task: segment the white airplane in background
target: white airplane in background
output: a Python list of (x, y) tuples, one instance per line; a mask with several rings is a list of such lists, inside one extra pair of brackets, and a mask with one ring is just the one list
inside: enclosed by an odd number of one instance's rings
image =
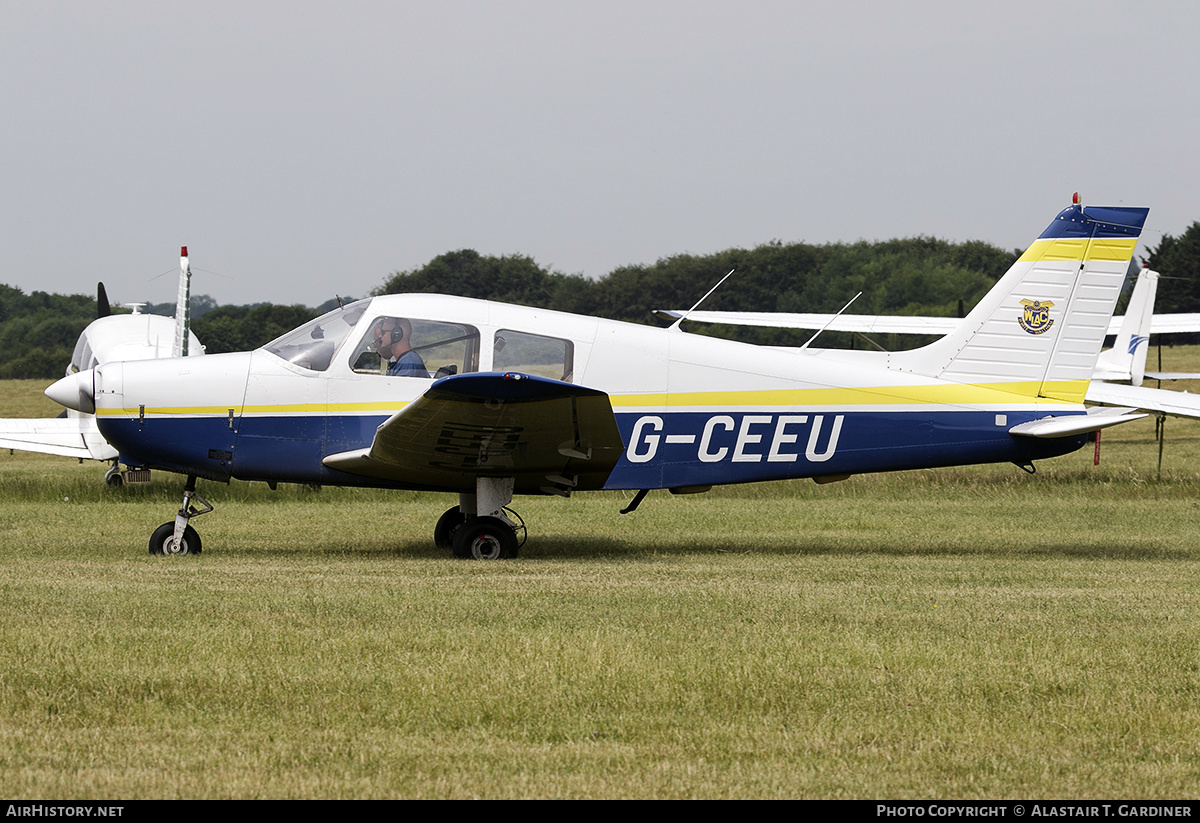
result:
[[(1149, 339), (1152, 334), (1200, 332), (1200, 313), (1153, 314), (1159, 274), (1147, 268), (1139, 272), (1125, 315), (1111, 318), (1107, 332), (1116, 335), (1114, 346), (1100, 354), (1085, 399), (1092, 403), (1135, 408), (1154, 413), (1200, 418), (1200, 395), (1141, 386), (1144, 379), (1177, 380), (1200, 379), (1197, 373), (1146, 372), (1145, 367)], [(656, 310), (655, 316), (677, 322), (682, 319), (709, 324), (850, 332), (872, 343), (865, 335), (886, 333), (944, 335), (961, 323), (961, 319), (944, 317), (837, 314)]]
[[(139, 313), (140, 304), (133, 304), (133, 314), (112, 314), (103, 285), (98, 284), (97, 305), (98, 317), (81, 332), (66, 371), (67, 375), (88, 371), (99, 365), (110, 362), (200, 355), (204, 353), (202, 345), (191, 331), (189, 313), (190, 269), (186, 246), (181, 248), (179, 287), (175, 319)], [(72, 409), (59, 418), (0, 419), (0, 448), (4, 448), (109, 462), (111, 466), (105, 475), (105, 482), (114, 486), (127, 482), (147, 482), (149, 471), (136, 465), (122, 473), (117, 449), (107, 442), (97, 428), (94, 415)]]
[(109, 362), (61, 379), (45, 393), (68, 408), (95, 414), (99, 430), (127, 462), (187, 475), (180, 511), (150, 535), (151, 554), (196, 554), (202, 546), (190, 519), (213, 509), (196, 491), (197, 478), (433, 490), (459, 495), (434, 528), (434, 542), (459, 557), (490, 559), (516, 556), (525, 528), (508, 506), (515, 494), (562, 495), (600, 489), (637, 491), (624, 513), (632, 512), (651, 489), (701, 493), (716, 485), (796, 478), (833, 482), (860, 473), (1010, 461), (1032, 472), (1034, 461), (1076, 451), (1101, 428), (1141, 417), (1120, 409), (1085, 407), (1083, 400), (1148, 209), (1071, 205), (1057, 217), (953, 332), (926, 347), (895, 353), (758, 346), (663, 329), (535, 308), (433, 294), (384, 295), (350, 304), (311, 321), (252, 352), (211, 355), (195, 361)]

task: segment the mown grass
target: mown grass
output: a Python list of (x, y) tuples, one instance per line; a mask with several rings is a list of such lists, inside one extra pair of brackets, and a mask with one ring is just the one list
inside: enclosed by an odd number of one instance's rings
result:
[(100, 483), (103, 466), (17, 453), (0, 455), (0, 780), (9, 798), (321, 797), (586, 797), (1157, 798), (1193, 796), (1200, 781), (1200, 471), (1200, 424), (1170, 419), (1160, 481), (1152, 420), (1106, 431), (1100, 468), (1089, 451), (1042, 463), (1034, 477), (1008, 465), (860, 477), (827, 487), (801, 481), (676, 497), (654, 492), (634, 515), (620, 516), (624, 494), (516, 502), (533, 534), (517, 562), (455, 562), (431, 546), (432, 522), (454, 499), (447, 495), (207, 484), (200, 489), (219, 508), (195, 522), (206, 544), (199, 558), (154, 558), (145, 551), (149, 532), (178, 508), (182, 480), (158, 474), (149, 486), (110, 490)]

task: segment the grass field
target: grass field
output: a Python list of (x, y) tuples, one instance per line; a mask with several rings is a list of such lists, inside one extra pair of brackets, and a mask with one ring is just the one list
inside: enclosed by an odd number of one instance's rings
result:
[[(195, 798), (521, 797), (1194, 798), (1200, 784), (1200, 423), (1170, 419), (1160, 478), (1153, 420), (1105, 431), (1101, 466), (1093, 467), (1091, 449), (1041, 464), (1034, 477), (1005, 465), (860, 477), (827, 487), (799, 481), (676, 497), (654, 492), (634, 515), (617, 514), (627, 496), (610, 493), (515, 501), (532, 534), (518, 561), (491, 563), (453, 561), (432, 546), (432, 523), (455, 500), (449, 495), (201, 484), (217, 511), (196, 521), (206, 549), (198, 558), (150, 557), (147, 535), (178, 508), (183, 479), (159, 474), (149, 486), (110, 490), (102, 486), (103, 465), (18, 453), (0, 453), (0, 790), (10, 798)], [(54, 414), (36, 382), (0, 382), (0, 415)], [(1200, 371), (1192, 349), (1163, 367)]]

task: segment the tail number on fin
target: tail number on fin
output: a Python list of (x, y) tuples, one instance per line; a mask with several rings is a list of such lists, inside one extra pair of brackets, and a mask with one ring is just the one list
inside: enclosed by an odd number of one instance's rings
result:
[[(810, 415), (748, 415), (742, 415), (740, 422), (730, 415), (718, 415), (707, 418), (700, 433), (663, 433), (666, 424), (663, 417), (654, 415), (641, 416), (634, 424), (626, 456), (631, 463), (645, 463), (655, 459), (661, 445), (696, 445), (694, 459), (704, 463), (716, 463), (728, 460), (735, 463), (796, 462), (799, 458), (798, 445), (803, 435), (801, 427), (810, 424)], [(804, 451), (805, 460), (816, 463), (829, 460), (835, 453), (845, 415), (835, 415), (828, 430), (825, 425), (826, 415), (813, 415)], [(823, 431), (829, 432), (822, 447)]]

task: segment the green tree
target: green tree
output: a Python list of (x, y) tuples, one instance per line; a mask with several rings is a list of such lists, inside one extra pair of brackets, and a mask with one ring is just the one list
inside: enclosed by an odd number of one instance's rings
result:
[(1148, 265), (1162, 276), (1157, 288), (1155, 311), (1159, 313), (1200, 311), (1200, 222), (1194, 222), (1178, 237), (1166, 234), (1158, 246), (1149, 250)]
[[(439, 293), (526, 305), (547, 307), (551, 305), (559, 288), (572, 279), (583, 279), (545, 270), (528, 256), (516, 255), (498, 257), (481, 255), (474, 250), (467, 249), (441, 254), (421, 268), (392, 274), (373, 294), (416, 293)], [(572, 285), (567, 290), (576, 296), (579, 290)]]

